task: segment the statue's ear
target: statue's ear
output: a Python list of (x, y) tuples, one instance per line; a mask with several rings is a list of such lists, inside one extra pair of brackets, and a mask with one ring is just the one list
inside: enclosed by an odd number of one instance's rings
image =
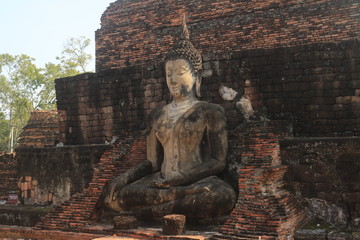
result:
[(197, 72), (197, 76), (195, 85), (196, 89), (196, 96), (200, 98), (201, 97), (201, 93), (200, 89), (202, 80), (202, 70), (198, 70)]

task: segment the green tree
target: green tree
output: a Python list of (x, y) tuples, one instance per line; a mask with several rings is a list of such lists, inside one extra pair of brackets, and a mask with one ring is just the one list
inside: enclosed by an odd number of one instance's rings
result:
[(21, 55), (0, 54), (0, 140), (0, 151), (5, 151), (12, 152), (23, 127), (25, 126), (29, 119), (31, 111), (41, 109), (45, 110), (56, 109), (56, 100), (54, 82), (55, 79), (79, 74), (86, 71), (86, 68), (92, 57), (84, 51), (91, 41), (83, 37), (69, 39), (65, 45), (61, 56), (57, 58), (61, 63), (47, 63), (44, 68), (37, 67), (34, 63), (35, 59), (23, 54)]
[(85, 72), (87, 71), (87, 67), (92, 59), (92, 55), (87, 53), (86, 49), (90, 44), (90, 39), (87, 39), (83, 36), (82, 36), (78, 38), (69, 38), (64, 45), (64, 48), (61, 56), (57, 58), (57, 59), (61, 61), (61, 65), (64, 69), (64, 70), (69, 72), (69, 73), (75, 70), (79, 71), (80, 72)]
[(8, 116), (8, 130), (10, 133), (9, 142), (6, 149), (8, 151), (12, 151), (15, 145), (17, 137), (18, 137), (22, 128), (28, 120), (30, 112), (33, 110), (38, 101), (38, 97), (37, 92), (42, 83), (43, 77), (40, 69), (35, 66), (33, 59), (26, 55), (13, 56), (9, 54), (0, 54), (0, 68), (1, 72), (0, 79), (0, 85), (2, 90), (0, 93), (0, 100), (2, 113)]
[(10, 134), (10, 130), (8, 126), (9, 126), (8, 120), (6, 120), (5, 115), (4, 113), (0, 112), (0, 152), (6, 150), (8, 146)]

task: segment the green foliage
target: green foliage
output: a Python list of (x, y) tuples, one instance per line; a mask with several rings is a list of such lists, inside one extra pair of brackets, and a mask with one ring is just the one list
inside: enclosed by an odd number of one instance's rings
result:
[(76, 70), (82, 72), (86, 72), (86, 68), (89, 63), (92, 59), (92, 58), (91, 54), (87, 54), (85, 50), (90, 44), (90, 40), (85, 38), (86, 37), (82, 36), (78, 38), (71, 38), (66, 42), (64, 46), (64, 50), (62, 52), (62, 56), (57, 58), (57, 59), (61, 61), (62, 66), (63, 66), (65, 71), (68, 71), (69, 74), (72, 74), (72, 71)]
[(91, 55), (85, 52), (86, 47), (90, 45), (90, 40), (83, 37), (79, 38), (71, 38), (64, 46), (61, 57), (57, 57), (60, 63), (47, 63), (44, 68), (37, 67), (34, 63), (35, 59), (23, 54), (14, 56), (9, 54), (0, 54), (0, 151), (5, 151), (12, 152), (21, 131), (28, 121), (32, 110), (48, 110), (56, 108), (56, 100), (54, 82), (55, 79), (79, 74), (86, 71), (86, 67), (91, 59)]
[(33, 101), (36, 105), (37, 97), (35, 93), (40, 85), (43, 79), (42, 75), (40, 73), (40, 69), (37, 68), (33, 62), (35, 60), (25, 55), (14, 56), (7, 54), (0, 54), (0, 68), (1, 72), (0, 79), (0, 85), (2, 90), (0, 93), (1, 112), (10, 119), (4, 127), (8, 128), (1, 131), (5, 134), (9, 133), (9, 135), (1, 136), (1, 138), (8, 138), (9, 143), (5, 145), (1, 146), (1, 150), (12, 151), (15, 141), (21, 130), (28, 120), (30, 112), (34, 109)]
[(0, 151), (4, 151), (6, 148), (9, 142), (10, 132), (10, 130), (8, 126), (9, 125), (8, 120), (5, 119), (5, 114), (1, 112), (0, 113)]

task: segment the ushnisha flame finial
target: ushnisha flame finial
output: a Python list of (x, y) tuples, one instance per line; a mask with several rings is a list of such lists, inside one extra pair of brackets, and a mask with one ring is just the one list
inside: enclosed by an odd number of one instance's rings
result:
[(189, 32), (186, 23), (185, 14), (184, 14), (182, 19), (182, 23), (180, 35), (179, 39), (174, 43), (173, 47), (168, 53), (165, 58), (165, 61), (169, 60), (184, 59), (188, 60), (190, 64), (193, 68), (196, 71), (200, 71), (202, 68), (202, 57), (199, 51), (196, 50), (192, 44), (189, 39)]
[(183, 14), (182, 21), (182, 30), (180, 36), (180, 40), (189, 40), (189, 33), (186, 23), (186, 16), (187, 15)]

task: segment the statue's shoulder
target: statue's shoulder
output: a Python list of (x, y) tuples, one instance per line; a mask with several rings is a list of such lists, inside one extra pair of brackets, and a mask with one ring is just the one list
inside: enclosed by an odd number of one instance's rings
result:
[(201, 115), (205, 122), (211, 129), (222, 129), (225, 127), (226, 123), (225, 111), (224, 111), (223, 107), (217, 104), (210, 103), (206, 102), (199, 102), (197, 105), (197, 114), (195, 115)]
[(164, 113), (165, 109), (167, 105), (163, 106), (159, 106), (153, 109), (150, 113), (148, 117), (149, 121), (151, 122), (155, 120), (160, 118)]
[(221, 105), (207, 102), (203, 101), (201, 101), (196, 104), (198, 109), (198, 111), (203, 111), (209, 114), (221, 115), (225, 115), (225, 113), (224, 109)]

